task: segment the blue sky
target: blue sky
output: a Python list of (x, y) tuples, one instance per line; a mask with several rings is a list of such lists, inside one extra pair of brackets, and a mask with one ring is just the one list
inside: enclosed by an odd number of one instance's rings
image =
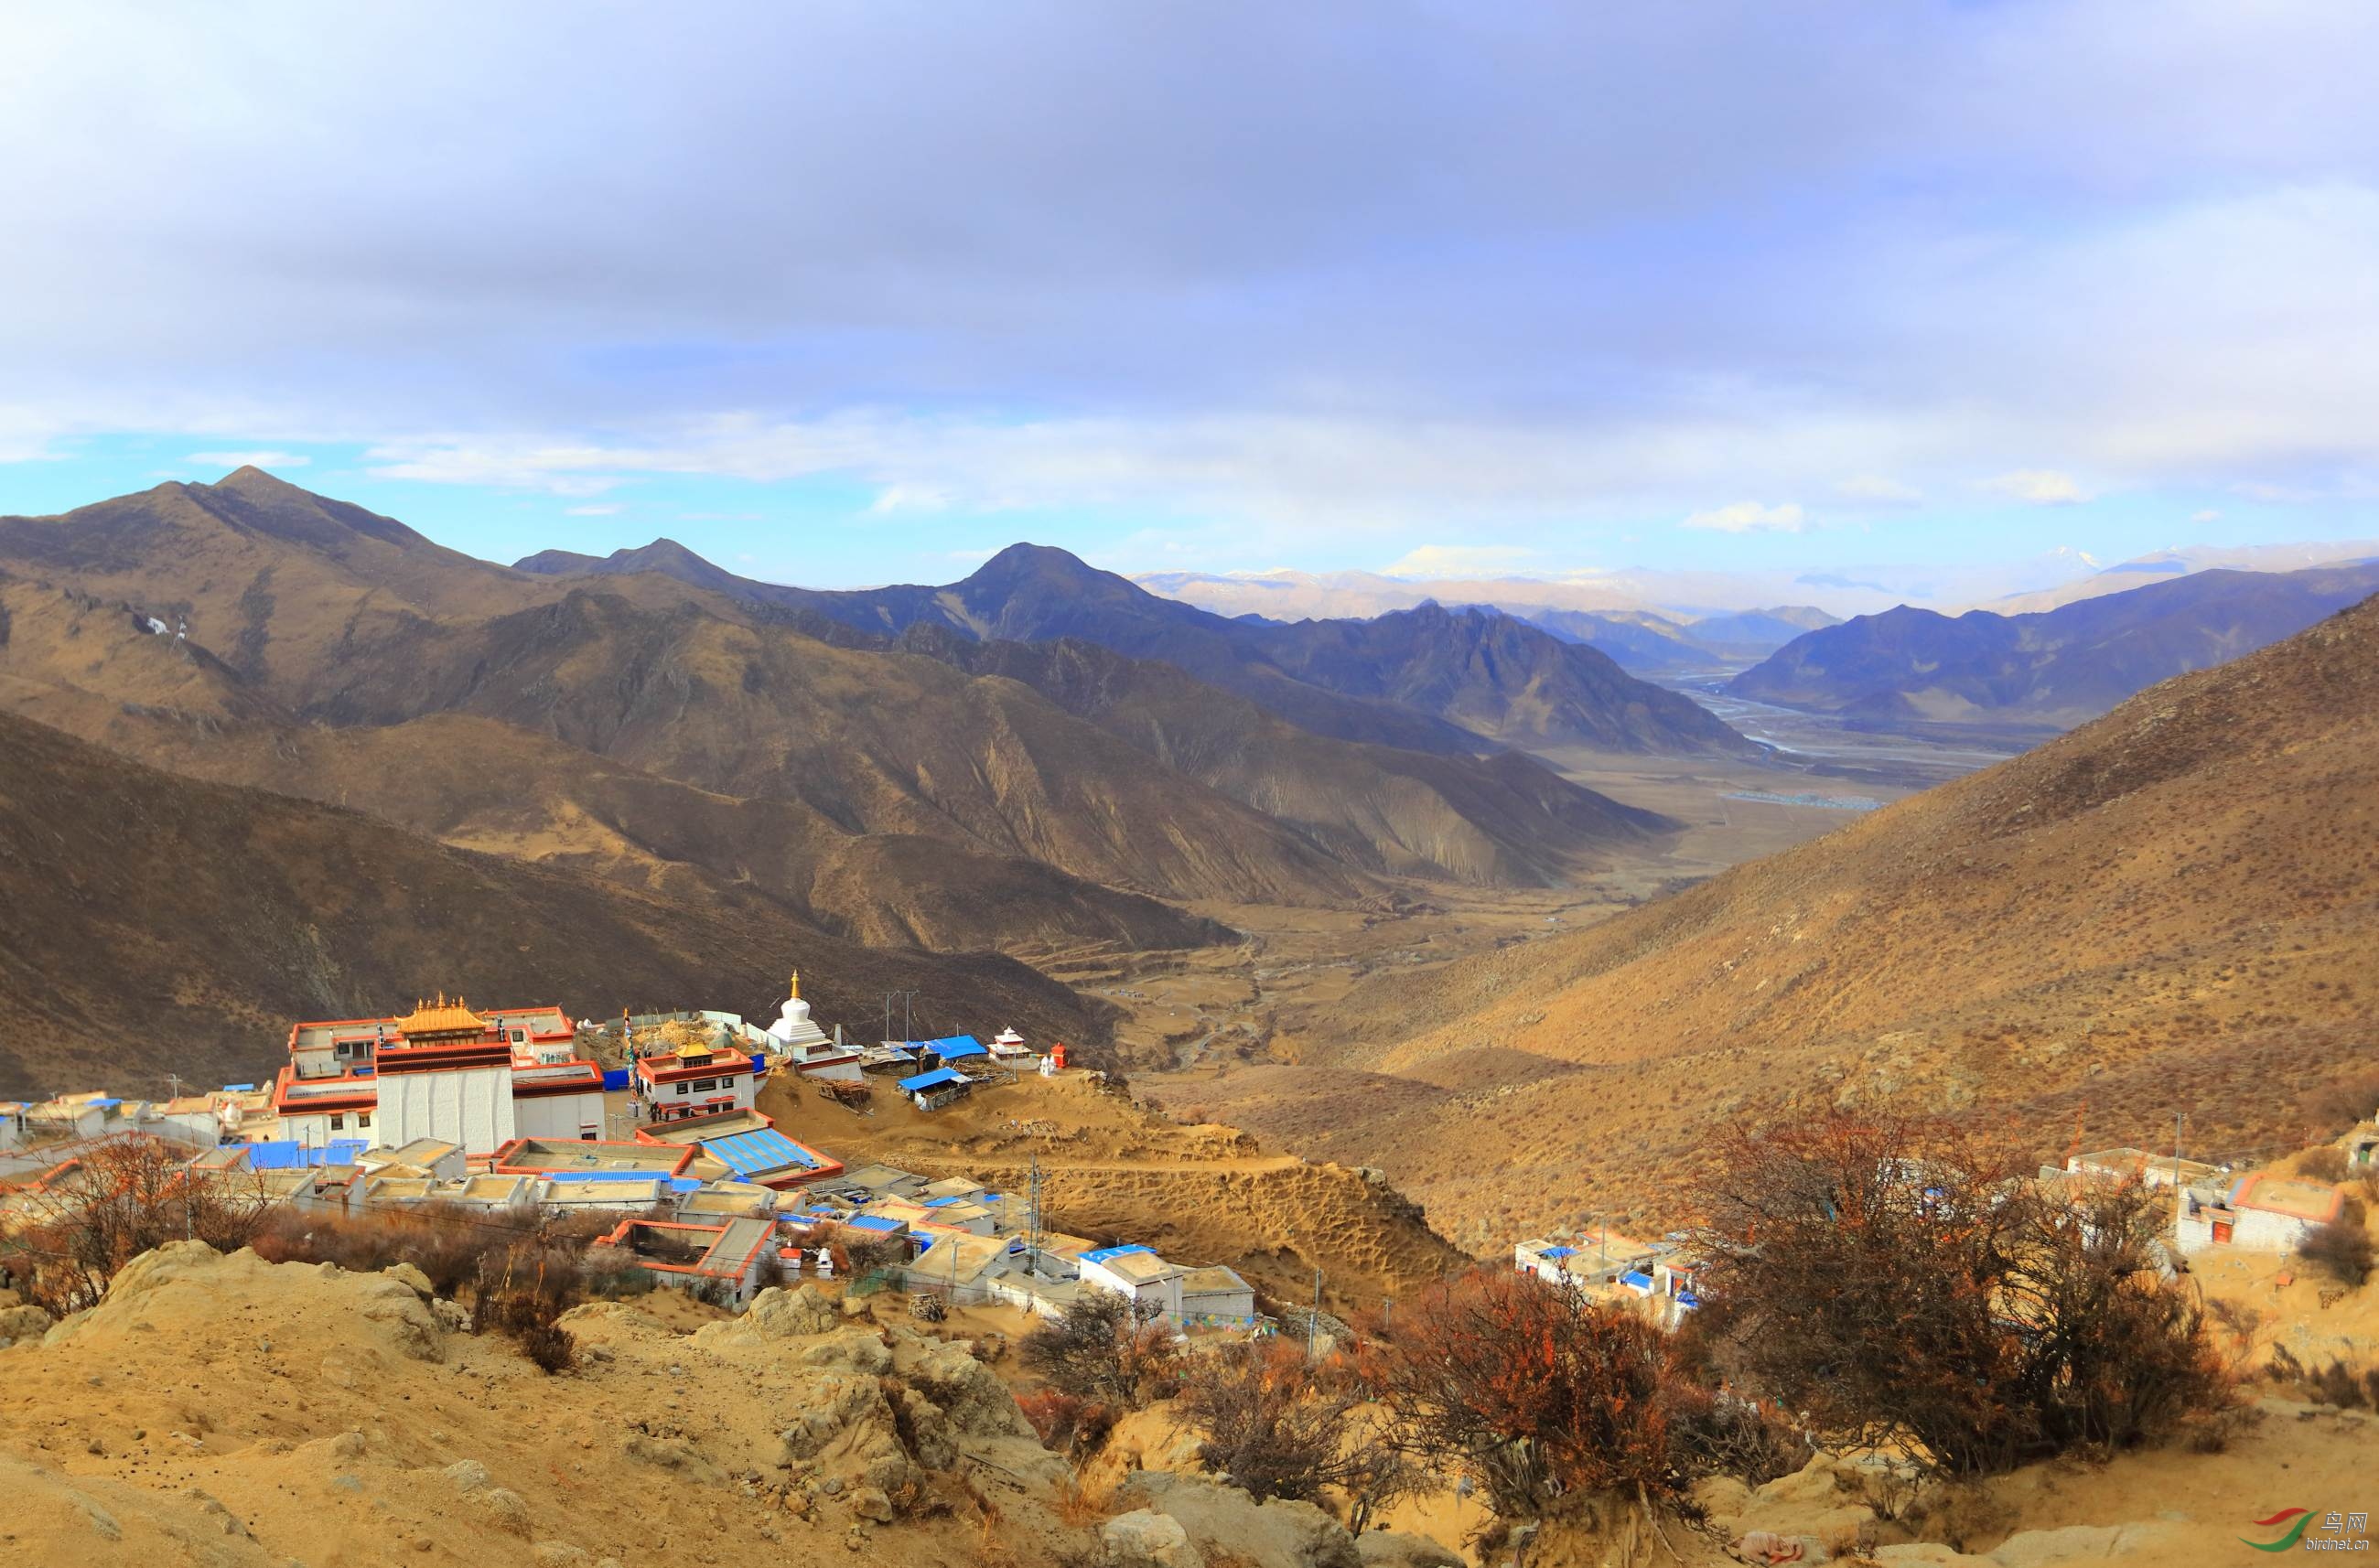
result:
[(2349, 2), (1474, 7), (1447, 5), (919, 5), (871, 4), (390, 7), (79, 6), (0, 22), (0, 511), (44, 512), (251, 458), (495, 560), (551, 545), (599, 552), (666, 534), (754, 575), (823, 585), (948, 577), (1015, 537), (1060, 544), (1119, 570), (1345, 567), (1552, 573), (1624, 566), (1844, 572), (1880, 562), (1941, 570), (2074, 547), (2109, 560), (2165, 546), (2379, 536), (2379, 8)]

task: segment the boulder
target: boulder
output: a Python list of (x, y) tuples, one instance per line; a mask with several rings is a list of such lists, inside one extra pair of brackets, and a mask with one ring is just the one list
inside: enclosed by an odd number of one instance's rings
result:
[(693, 1335), (694, 1345), (727, 1345), (758, 1340), (822, 1335), (839, 1327), (841, 1320), (834, 1300), (811, 1284), (791, 1290), (773, 1285), (761, 1291), (743, 1313), (727, 1321), (706, 1324)]
[(2182, 1527), (2162, 1520), (2113, 1526), (2071, 1526), (2059, 1528), (2026, 1531), (2011, 1536), (1984, 1559), (2000, 1568), (2051, 1568), (2063, 1563), (2129, 1556), (2140, 1561), (2181, 1562), (2188, 1538)]
[(1186, 1528), (1177, 1518), (1141, 1509), (1109, 1520), (1101, 1529), (1104, 1568), (1205, 1568), (1205, 1557), (1189, 1538)]
[(1364, 1568), (1469, 1568), (1464, 1557), (1428, 1537), (1401, 1532), (1370, 1531), (1356, 1538), (1357, 1550)]
[(862, 1329), (839, 1333), (802, 1351), (799, 1361), (804, 1366), (879, 1375), (891, 1369), (893, 1357), (877, 1335)]
[(1274, 1500), (1260, 1504), (1244, 1491), (1200, 1477), (1149, 1472), (1131, 1478), (1117, 1498), (1177, 1519), (1204, 1556), (1238, 1558), (1272, 1568), (1361, 1568), (1361, 1559), (1352, 1536), (1313, 1503)]
[(38, 1307), (13, 1305), (0, 1309), (0, 1340), (36, 1340), (46, 1334), (53, 1323), (49, 1315)]

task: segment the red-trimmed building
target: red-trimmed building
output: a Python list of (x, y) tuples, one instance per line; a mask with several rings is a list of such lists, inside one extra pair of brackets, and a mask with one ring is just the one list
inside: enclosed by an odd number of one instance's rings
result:
[(644, 1120), (659, 1122), (719, 1116), (751, 1108), (755, 1099), (755, 1077), (751, 1056), (740, 1049), (690, 1042), (670, 1051), (639, 1057), (633, 1065), (632, 1088), (641, 1104)]
[(290, 1032), (290, 1063), (276, 1078), (272, 1104), (286, 1137), (319, 1147), (337, 1139), (361, 1138), (374, 1147), (396, 1147), (426, 1137), (452, 1142), (477, 1156), (523, 1137), (577, 1140), (599, 1139), (605, 1121), (600, 1067), (573, 1055), (576, 1027), (560, 1007), (541, 1007), (480, 1014), (442, 995), (401, 1017), (300, 1022)]
[(658, 1283), (687, 1288), (711, 1287), (726, 1304), (741, 1309), (755, 1296), (777, 1251), (776, 1226), (771, 1219), (745, 1216), (718, 1225), (636, 1219), (625, 1220), (597, 1246), (619, 1249)]

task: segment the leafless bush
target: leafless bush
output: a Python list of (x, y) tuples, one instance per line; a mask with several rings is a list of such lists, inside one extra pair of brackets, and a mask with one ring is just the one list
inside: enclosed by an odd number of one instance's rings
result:
[(1837, 1116), (1736, 1137), (1702, 1197), (1710, 1220), (1699, 1241), (1713, 1261), (1702, 1297), (1723, 1315), (1729, 1357), (1756, 1386), (1802, 1412), (1826, 1447), (1912, 1445), (1928, 1469), (1949, 1476), (1984, 1475), (2082, 1445), (2117, 1447), (2177, 1429), (2229, 1405), (2230, 1378), (2192, 1296), (2158, 1277), (2151, 1246), (2161, 1212), (2155, 1197), (2132, 1183), (2088, 1188), (2077, 1200), (2034, 1187), (1991, 1152), (1943, 1128), (1893, 1118)]
[(23, 1298), (57, 1317), (96, 1304), (115, 1274), (136, 1257), (169, 1241), (197, 1239), (225, 1252), (249, 1244), (272, 1212), (272, 1198), (253, 1173), (196, 1173), (186, 1168), (187, 1152), (144, 1134), (126, 1134), (89, 1148), (18, 1198), (18, 1210), (30, 1222), (0, 1247)]
[(2321, 1268), (2345, 1285), (2359, 1287), (2370, 1277), (2374, 1266), (2374, 1243), (2361, 1220), (2343, 1216), (2313, 1229), (2299, 1248), (2299, 1255), (2303, 1260)]
[(1430, 1290), (1398, 1309), (1395, 1337), (1366, 1346), (1365, 1377), (1391, 1415), (1396, 1442), (1423, 1462), (1459, 1467), (1480, 1480), (1497, 1514), (1508, 1519), (1540, 1515), (1564, 1494), (1611, 1492), (1653, 1501), (1678, 1496), (1685, 1480), (1671, 1454), (1671, 1386), (1676, 1376), (1662, 1333), (1638, 1313), (1552, 1287), (1531, 1275), (1479, 1271)]
[(1104, 1402), (1126, 1410), (1140, 1408), (1173, 1392), (1177, 1375), (1177, 1356), (1172, 1333), (1161, 1322), (1161, 1310), (1113, 1292), (1084, 1288), (1057, 1321), (1038, 1325), (1021, 1340), (1019, 1352), (1025, 1365), (1057, 1389), (1081, 1398)]

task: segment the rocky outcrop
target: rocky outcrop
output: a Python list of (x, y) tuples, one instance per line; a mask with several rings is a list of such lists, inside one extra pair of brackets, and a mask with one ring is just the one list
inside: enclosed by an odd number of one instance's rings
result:
[(1313, 1503), (1275, 1500), (1259, 1503), (1243, 1490), (1198, 1477), (1149, 1472), (1133, 1477), (1117, 1493), (1117, 1502), (1177, 1520), (1190, 1541), (1206, 1558), (1227, 1558), (1278, 1568), (1363, 1568), (1353, 1536)]

